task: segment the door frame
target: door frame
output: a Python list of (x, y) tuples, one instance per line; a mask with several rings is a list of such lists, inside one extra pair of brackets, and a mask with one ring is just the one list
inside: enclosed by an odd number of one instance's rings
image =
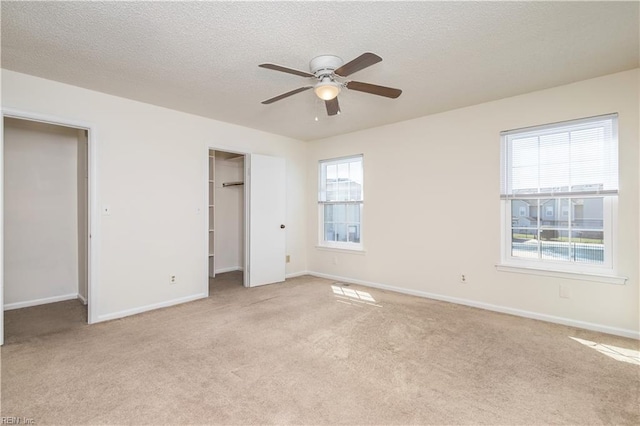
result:
[[(248, 222), (250, 217), (249, 213), (250, 205), (250, 161), (251, 153), (233, 148), (226, 147), (221, 145), (213, 145), (207, 142), (205, 145), (205, 176), (203, 222), (204, 231), (203, 235), (208, 236), (209, 229), (208, 224), (209, 189), (208, 184), (208, 162), (210, 150), (227, 152), (244, 156), (244, 184), (243, 217), (243, 232), (244, 236), (243, 247), (244, 256), (243, 267), (243, 287), (250, 287), (249, 274), (250, 260), (249, 256), (250, 240), (249, 227)], [(206, 262), (205, 261), (206, 276), (204, 293), (209, 297), (209, 262), (208, 258), (209, 252), (208, 238), (205, 238), (205, 246), (204, 251)], [(215, 256), (218, 250), (215, 246), (215, 227), (214, 230), (214, 270), (215, 268)], [(214, 193), (215, 191), (215, 182), (214, 184)]]
[[(4, 236), (4, 118), (12, 118), (74, 128), (87, 131), (88, 154), (87, 163), (88, 168), (87, 203), (88, 222), (87, 285), (87, 302), (88, 310), (87, 321), (90, 325), (99, 321), (96, 307), (99, 295), (99, 282), (98, 277), (100, 232), (98, 202), (98, 169), (97, 165), (98, 151), (95, 125), (79, 120), (11, 108), (3, 107), (1, 112), (0, 135), (0, 234)], [(2, 311), (0, 318), (0, 345), (4, 344), (4, 237), (0, 245), (0, 307)]]

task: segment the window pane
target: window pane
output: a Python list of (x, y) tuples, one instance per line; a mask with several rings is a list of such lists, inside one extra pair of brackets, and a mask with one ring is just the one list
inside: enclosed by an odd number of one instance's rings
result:
[(541, 164), (539, 170), (540, 175), (539, 182), (540, 192), (563, 191), (567, 192), (570, 188), (570, 168), (568, 164)]
[(362, 182), (362, 162), (360, 161), (349, 162), (349, 178), (353, 181), (361, 184)]
[(357, 201), (362, 200), (362, 182), (363, 178), (362, 173), (362, 165), (361, 161), (349, 163), (349, 179), (350, 183), (349, 196), (348, 200)]
[(327, 180), (326, 185), (327, 191), (326, 189), (327, 197), (326, 201), (337, 201), (339, 197), (339, 190), (338, 183), (336, 179), (331, 179), (333, 180)]
[(359, 223), (360, 221), (360, 213), (361, 205), (359, 204), (349, 204), (351, 205), (347, 205), (347, 216), (346, 218), (347, 222), (355, 223)]
[(565, 261), (570, 260), (570, 247), (568, 232), (567, 230), (543, 230), (541, 233), (541, 239), (540, 243), (541, 247), (541, 255), (542, 259), (555, 260), (563, 260)]
[[(544, 199), (540, 200), (541, 224), (541, 228), (567, 228), (569, 225), (569, 214), (568, 216), (569, 203), (569, 199), (553, 198), (551, 199)], [(563, 214), (564, 211), (568, 214)]]
[(539, 180), (540, 190), (543, 192), (560, 191), (558, 190), (568, 191), (570, 184), (570, 140), (568, 131), (540, 136), (540, 176)]
[(577, 262), (593, 264), (602, 264), (604, 261), (604, 232), (600, 231), (572, 231), (572, 246), (573, 260)]
[(346, 242), (347, 240), (347, 229), (346, 224), (342, 223), (338, 223), (337, 225), (336, 223), (336, 241)]
[(333, 205), (324, 205), (324, 221), (327, 222), (331, 222), (334, 220), (333, 217)]
[(538, 216), (538, 199), (526, 199), (521, 200), (511, 200), (512, 222), (512, 226), (520, 228), (527, 227), (532, 227), (537, 228)]
[(338, 178), (337, 171), (337, 165), (327, 165), (326, 168), (326, 177), (327, 181), (334, 181)]
[(333, 217), (335, 222), (345, 222), (346, 220), (346, 205), (344, 204), (336, 204), (332, 206), (334, 209), (333, 213)]
[(604, 225), (604, 215), (603, 213), (604, 199), (600, 197), (596, 198), (571, 199), (572, 221), (572, 227), (575, 229), (589, 229), (602, 230)]
[(536, 229), (524, 228), (514, 228), (512, 231), (512, 248), (511, 253), (513, 257), (534, 258), (538, 258), (538, 233)]
[(343, 163), (338, 165), (338, 174), (337, 176), (339, 180), (348, 180), (349, 178), (349, 164), (347, 163)]
[(358, 224), (348, 224), (347, 227), (348, 235), (348, 239), (350, 242), (359, 243), (360, 241), (360, 225)]
[(538, 193), (538, 179), (539, 175), (538, 166), (513, 167), (512, 171), (511, 182), (513, 193), (518, 194), (523, 194)]
[(325, 241), (336, 241), (335, 231), (335, 227), (333, 223), (325, 223), (324, 225), (324, 229)]
[(559, 168), (567, 168), (570, 161), (570, 138), (568, 132), (563, 132), (559, 133), (554, 133), (540, 136), (540, 163), (549, 165), (553, 164), (557, 164)]
[(526, 166), (538, 166), (538, 155), (539, 151), (538, 146), (538, 137), (527, 137), (525, 138), (514, 138), (511, 143), (512, 153), (512, 165), (514, 168)]

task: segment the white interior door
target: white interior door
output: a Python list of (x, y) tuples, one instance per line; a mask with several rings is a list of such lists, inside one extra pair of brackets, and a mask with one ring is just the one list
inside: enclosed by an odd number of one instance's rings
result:
[(285, 281), (286, 231), (285, 227), (286, 209), (286, 189), (285, 162), (284, 158), (252, 154), (249, 157), (248, 178), (249, 184), (249, 218), (248, 222), (249, 246), (247, 263), (248, 269), (248, 286), (252, 287)]

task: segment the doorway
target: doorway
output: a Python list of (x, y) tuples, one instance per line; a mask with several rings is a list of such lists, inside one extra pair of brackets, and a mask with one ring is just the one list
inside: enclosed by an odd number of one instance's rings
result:
[(245, 198), (245, 155), (221, 150), (209, 149), (209, 186), (208, 195), (209, 199), (208, 230), (208, 245), (209, 277), (210, 283), (209, 292), (215, 291), (217, 285), (228, 280), (222, 280), (220, 274), (230, 274), (235, 277), (234, 282), (246, 285), (244, 274), (245, 264)]
[(6, 327), (7, 335), (36, 334), (51, 332), (52, 323), (58, 328), (90, 322), (90, 236), (89, 215), (90, 209), (89, 148), (90, 131), (88, 127), (74, 127), (28, 116), (3, 112), (2, 153), (3, 229), (2, 272), (2, 338)]

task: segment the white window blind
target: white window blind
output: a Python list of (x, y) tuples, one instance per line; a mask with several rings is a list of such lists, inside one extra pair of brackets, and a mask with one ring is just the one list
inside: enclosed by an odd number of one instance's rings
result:
[(541, 126), (502, 132), (501, 199), (524, 199), (550, 197), (594, 196), (613, 195), (618, 193), (618, 160), (616, 126), (617, 114), (601, 116)]

